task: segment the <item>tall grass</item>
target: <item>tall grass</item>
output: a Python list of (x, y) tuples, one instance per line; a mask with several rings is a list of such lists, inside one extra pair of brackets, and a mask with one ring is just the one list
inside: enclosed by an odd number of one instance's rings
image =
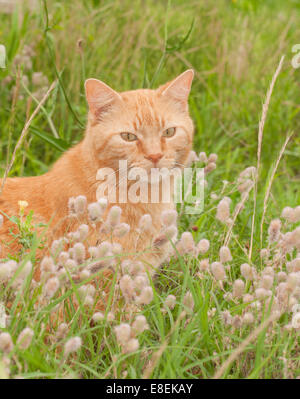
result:
[[(196, 127), (194, 150), (218, 154), (218, 168), (208, 176), (204, 213), (191, 218), (182, 215), (179, 224), (181, 232), (192, 229), (195, 241), (205, 238), (210, 239), (209, 262), (218, 261), (220, 245), (225, 241), (232, 253), (227, 283), (222, 288), (212, 275), (199, 269), (199, 260), (192, 256), (180, 256), (161, 268), (151, 283), (154, 291), (154, 300), (140, 310), (146, 317), (150, 328), (139, 337), (140, 347), (135, 353), (123, 353), (112, 330), (122, 319), (122, 309), (115, 313), (115, 321), (107, 322), (109, 306), (105, 313), (104, 322), (91, 324), (94, 310), (83, 305), (75, 308), (72, 299), (79, 287), (72, 285), (60, 295), (36, 310), (35, 306), (42, 286), (30, 291), (30, 275), (24, 292), (12, 300), (8, 289), (0, 291), (0, 300), (9, 305), (5, 310), (10, 318), (7, 327), (15, 343), (21, 331), (28, 326), (34, 330), (33, 342), (25, 351), (16, 346), (8, 356), (0, 356), (0, 372), (2, 377), (49, 378), (75, 377), (92, 378), (138, 378), (143, 376), (161, 378), (293, 378), (300, 374), (298, 330), (289, 328), (292, 312), (284, 312), (276, 322), (270, 324), (268, 309), (249, 326), (226, 325), (221, 316), (227, 309), (236, 320), (244, 314), (246, 306), (242, 301), (228, 300), (226, 293), (231, 293), (233, 281), (241, 277), (240, 265), (247, 261), (259, 271), (266, 266), (259, 251), (268, 245), (267, 237), (270, 220), (279, 217), (284, 206), (295, 207), (300, 204), (299, 166), (300, 162), (299, 115), (299, 71), (291, 67), (292, 46), (299, 41), (299, 5), (294, 1), (185, 1), (131, 1), (127, 0), (79, 2), (40, 1), (37, 10), (16, 9), (13, 14), (0, 13), (0, 42), (6, 46), (8, 57), (6, 69), (0, 70), (1, 105), (0, 110), (0, 168), (4, 173), (10, 163), (23, 128), (38, 101), (34, 96), (36, 89), (32, 81), (32, 72), (43, 72), (50, 82), (58, 80), (57, 85), (31, 124), (22, 146), (17, 149), (9, 176), (37, 175), (45, 172), (63, 151), (79, 141), (83, 135), (87, 109), (83, 87), (84, 80), (89, 77), (100, 78), (119, 91), (145, 87), (155, 87), (191, 67), (195, 70), (195, 79), (190, 99), (190, 110)], [(229, 234), (229, 228), (215, 219), (217, 204), (222, 197), (229, 195), (235, 206), (240, 200), (237, 179), (242, 170), (257, 163), (259, 121), (263, 102), (273, 74), (283, 54), (285, 59), (273, 90), (265, 122), (260, 155), (260, 173), (255, 200), (251, 191)], [(67, 362), (63, 357), (63, 346), (71, 336), (80, 336), (83, 341), (82, 349)], [(56, 339), (57, 324), (53, 321), (57, 305), (64, 302), (64, 320), (68, 325), (67, 335), (61, 340)], [(33, 47), (35, 54), (31, 56), (32, 68), (28, 70), (14, 61), (25, 45)], [(177, 296), (174, 310), (164, 309), (165, 298), (171, 294)], [(189, 290), (195, 303), (192, 313), (184, 306), (184, 297)], [(29, 258), (34, 262), (34, 253), (39, 243), (35, 236)], [(115, 280), (109, 295), (109, 304), (113, 301)], [(289, 144), (284, 140), (293, 132)], [(284, 223), (283, 230), (288, 231), (289, 225)], [(28, 85), (22, 78), (25, 74), (28, 78)], [(251, 290), (251, 283), (246, 283), (246, 289)]]

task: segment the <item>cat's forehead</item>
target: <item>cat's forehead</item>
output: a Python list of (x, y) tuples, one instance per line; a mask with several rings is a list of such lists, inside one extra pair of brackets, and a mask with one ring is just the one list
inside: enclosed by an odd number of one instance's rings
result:
[(157, 93), (157, 91), (148, 89), (140, 89), (137, 90), (120, 93), (126, 107), (127, 113), (130, 114), (132, 120), (131, 121), (136, 129), (138, 129), (143, 126), (149, 126), (164, 127), (166, 124), (167, 116), (165, 110), (161, 101)]

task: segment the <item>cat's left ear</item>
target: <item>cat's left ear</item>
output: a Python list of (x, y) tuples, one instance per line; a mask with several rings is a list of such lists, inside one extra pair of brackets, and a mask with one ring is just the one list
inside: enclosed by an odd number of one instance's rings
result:
[(99, 80), (91, 78), (85, 81), (85, 86), (86, 96), (90, 111), (95, 115), (99, 114), (103, 111), (109, 107), (114, 103), (122, 101), (121, 96), (115, 91), (103, 82)]
[(170, 82), (167, 83), (159, 88), (158, 90), (162, 96), (166, 98), (170, 98), (185, 105), (186, 106), (192, 83), (194, 75), (194, 70), (190, 69), (181, 74), (176, 78)]

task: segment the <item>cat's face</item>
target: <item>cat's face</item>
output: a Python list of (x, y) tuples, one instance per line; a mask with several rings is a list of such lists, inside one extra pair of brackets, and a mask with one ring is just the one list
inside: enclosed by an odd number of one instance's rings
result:
[(188, 70), (175, 79), (156, 90), (142, 89), (120, 93), (116, 92), (102, 82), (95, 79), (89, 79), (86, 83), (86, 94), (90, 109), (87, 133), (92, 143), (92, 147), (99, 164), (118, 170), (120, 160), (127, 160), (128, 168), (139, 167), (144, 169), (149, 173), (152, 168), (172, 168), (185, 166), (189, 152), (192, 146), (193, 132), (193, 124), (188, 112), (188, 106), (187, 101), (193, 77), (193, 71)]

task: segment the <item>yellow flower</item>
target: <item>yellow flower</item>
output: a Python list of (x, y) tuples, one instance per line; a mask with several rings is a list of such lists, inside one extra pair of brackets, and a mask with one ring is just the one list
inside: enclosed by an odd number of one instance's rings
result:
[(25, 208), (28, 207), (28, 202), (26, 201), (18, 201), (18, 206), (19, 204), (20, 211), (24, 211)]

